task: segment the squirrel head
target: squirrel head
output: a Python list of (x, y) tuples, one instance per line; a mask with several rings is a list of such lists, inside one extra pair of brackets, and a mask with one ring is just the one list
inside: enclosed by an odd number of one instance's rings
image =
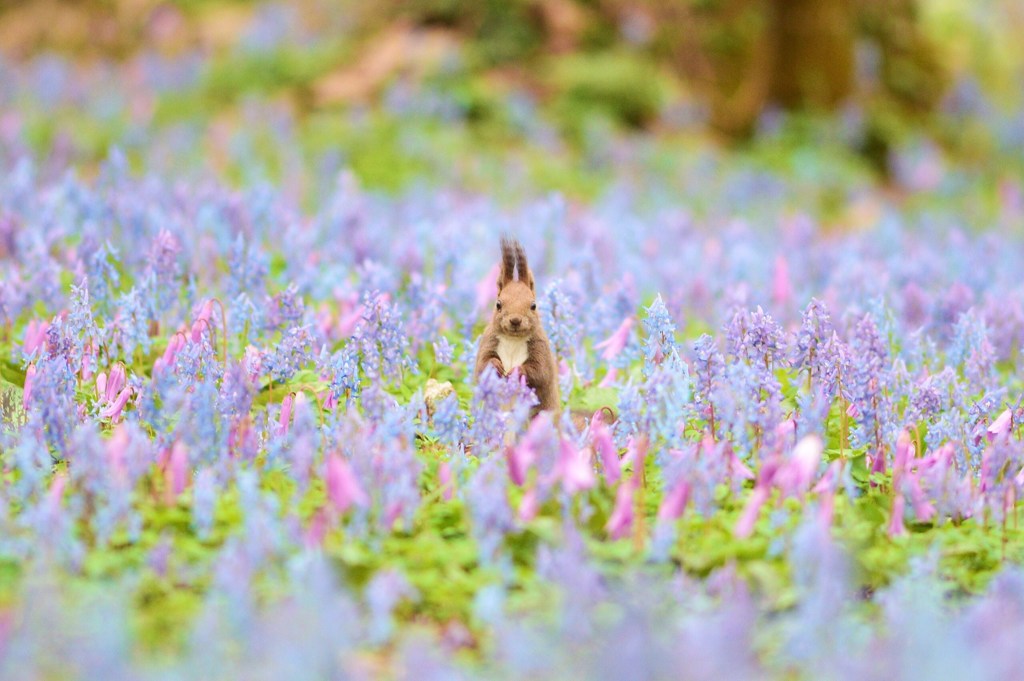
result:
[(530, 338), (542, 327), (537, 310), (534, 279), (528, 265), (524, 250), (518, 241), (503, 238), (501, 242), (502, 262), (497, 282), (498, 294), (493, 317), (493, 325), (498, 332), (504, 335), (520, 338)]

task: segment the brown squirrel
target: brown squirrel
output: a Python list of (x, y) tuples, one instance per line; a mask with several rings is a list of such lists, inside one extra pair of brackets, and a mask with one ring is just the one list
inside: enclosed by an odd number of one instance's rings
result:
[(487, 365), (493, 366), (501, 376), (507, 376), (518, 367), (526, 379), (527, 385), (535, 391), (539, 403), (532, 412), (548, 411), (558, 414), (560, 407), (557, 363), (537, 311), (534, 277), (529, 268), (525, 253), (519, 241), (501, 238), (501, 266), (497, 282), (498, 295), (492, 318), (485, 330), (479, 345), (474, 375), (478, 378)]

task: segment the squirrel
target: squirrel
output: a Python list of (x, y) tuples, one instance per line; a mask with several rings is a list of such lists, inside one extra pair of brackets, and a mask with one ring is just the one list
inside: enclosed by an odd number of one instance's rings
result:
[(501, 265), (497, 281), (497, 297), (492, 318), (485, 329), (479, 345), (474, 374), (477, 379), (487, 366), (493, 366), (500, 376), (507, 376), (517, 369), (525, 376), (527, 385), (534, 391), (539, 401), (532, 411), (531, 417), (542, 411), (550, 411), (555, 417), (559, 412), (560, 404), (557, 362), (537, 311), (535, 281), (522, 246), (518, 241), (503, 237), (501, 241)]

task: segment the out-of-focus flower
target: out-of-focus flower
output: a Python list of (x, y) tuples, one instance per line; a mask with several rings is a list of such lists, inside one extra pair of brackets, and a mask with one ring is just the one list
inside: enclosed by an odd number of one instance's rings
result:
[(344, 513), (351, 505), (365, 506), (369, 500), (352, 471), (347, 461), (336, 452), (327, 457), (325, 479), (325, 485), (329, 502), (338, 513)]
[(601, 356), (605, 361), (610, 361), (616, 358), (626, 345), (628, 341), (630, 332), (635, 324), (635, 319), (632, 317), (627, 317), (622, 322), (614, 333), (606, 339), (595, 345), (595, 350), (602, 350)]

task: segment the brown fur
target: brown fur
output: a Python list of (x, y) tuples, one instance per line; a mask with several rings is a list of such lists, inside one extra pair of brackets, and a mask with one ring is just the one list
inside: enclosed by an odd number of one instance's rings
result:
[(498, 297), (492, 318), (485, 330), (479, 346), (474, 375), (478, 377), (487, 366), (492, 366), (503, 376), (509, 374), (498, 355), (498, 347), (501, 336), (514, 339), (525, 340), (527, 349), (526, 361), (519, 367), (529, 386), (535, 391), (539, 402), (533, 413), (543, 410), (558, 413), (561, 407), (558, 384), (558, 366), (536, 308), (535, 282), (522, 246), (516, 241), (503, 238), (501, 242), (502, 261), (497, 283)]

